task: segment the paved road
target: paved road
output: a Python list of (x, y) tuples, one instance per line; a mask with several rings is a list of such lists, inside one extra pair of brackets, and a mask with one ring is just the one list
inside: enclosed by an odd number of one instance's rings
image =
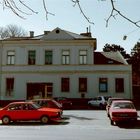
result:
[[(43, 125), (37, 122), (38, 123), (32, 123), (34, 122), (11, 124), (6, 126), (2, 125), (0, 125), (0, 139), (3, 140), (140, 140), (140, 121), (138, 121), (138, 125), (134, 126), (130, 124), (125, 124), (121, 126), (111, 126), (110, 123), (109, 119), (107, 118), (106, 113), (105, 111), (91, 110), (82, 110), (80, 111), (76, 110), (73, 110), (69, 111), (64, 111), (64, 113), (65, 121), (58, 123), (52, 123), (47, 125)], [(139, 114), (140, 116), (140, 111)]]

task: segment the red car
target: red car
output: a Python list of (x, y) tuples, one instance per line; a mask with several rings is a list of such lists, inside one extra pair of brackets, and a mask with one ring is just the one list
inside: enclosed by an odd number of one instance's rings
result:
[(38, 104), (42, 107), (46, 107), (53, 108), (61, 109), (62, 111), (62, 105), (53, 99), (35, 99), (31, 100), (31, 101)]
[(113, 101), (111, 105), (109, 110), (109, 114), (111, 125), (114, 125), (114, 121), (116, 124), (123, 121), (132, 121), (136, 122), (137, 120), (138, 115), (136, 110), (132, 101), (126, 100), (115, 100), (117, 101)]
[(114, 98), (109, 98), (107, 102), (106, 109), (107, 115), (109, 118), (109, 110), (111, 105), (113, 101), (118, 100), (124, 100), (124, 98), (120, 98), (112, 97)]
[(43, 108), (36, 104), (32, 102), (14, 102), (7, 105), (7, 106), (1, 109), (0, 110), (0, 121), (1, 119), (3, 124), (8, 124), (12, 121), (22, 121), (37, 120), (41, 121), (44, 125), (45, 124), (49, 122), (51, 120), (55, 121), (56, 120), (61, 120), (62, 111), (59, 109), (47, 108)]

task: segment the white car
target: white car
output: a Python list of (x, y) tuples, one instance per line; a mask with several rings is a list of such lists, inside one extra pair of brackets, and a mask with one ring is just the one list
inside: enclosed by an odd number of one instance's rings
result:
[(91, 107), (97, 107), (101, 109), (104, 109), (106, 106), (108, 98), (110, 98), (110, 96), (99, 96), (92, 99), (93, 100), (88, 101), (88, 105)]

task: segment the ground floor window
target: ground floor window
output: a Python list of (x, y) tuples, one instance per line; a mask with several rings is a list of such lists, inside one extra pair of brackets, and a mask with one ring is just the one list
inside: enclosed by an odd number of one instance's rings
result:
[(14, 78), (6, 78), (6, 96), (12, 96), (12, 95), (14, 88)]
[(69, 92), (70, 90), (70, 82), (69, 78), (62, 78), (61, 81), (61, 91), (64, 92)]
[(99, 78), (99, 92), (107, 92), (108, 90), (108, 79), (106, 78)]
[(79, 92), (87, 92), (87, 78), (79, 78)]
[(115, 89), (117, 93), (120, 92), (118, 93), (123, 92), (124, 92), (124, 79), (122, 78), (116, 78), (115, 81)]

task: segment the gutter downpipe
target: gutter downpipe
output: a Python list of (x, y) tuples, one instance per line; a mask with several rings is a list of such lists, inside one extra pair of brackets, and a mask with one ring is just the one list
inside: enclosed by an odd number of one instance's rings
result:
[[(2, 40), (0, 40), (0, 103), (1, 101), (1, 91), (2, 77), (2, 52), (3, 48), (2, 50), (3, 46)], [(0, 105), (1, 107), (1, 102)]]

